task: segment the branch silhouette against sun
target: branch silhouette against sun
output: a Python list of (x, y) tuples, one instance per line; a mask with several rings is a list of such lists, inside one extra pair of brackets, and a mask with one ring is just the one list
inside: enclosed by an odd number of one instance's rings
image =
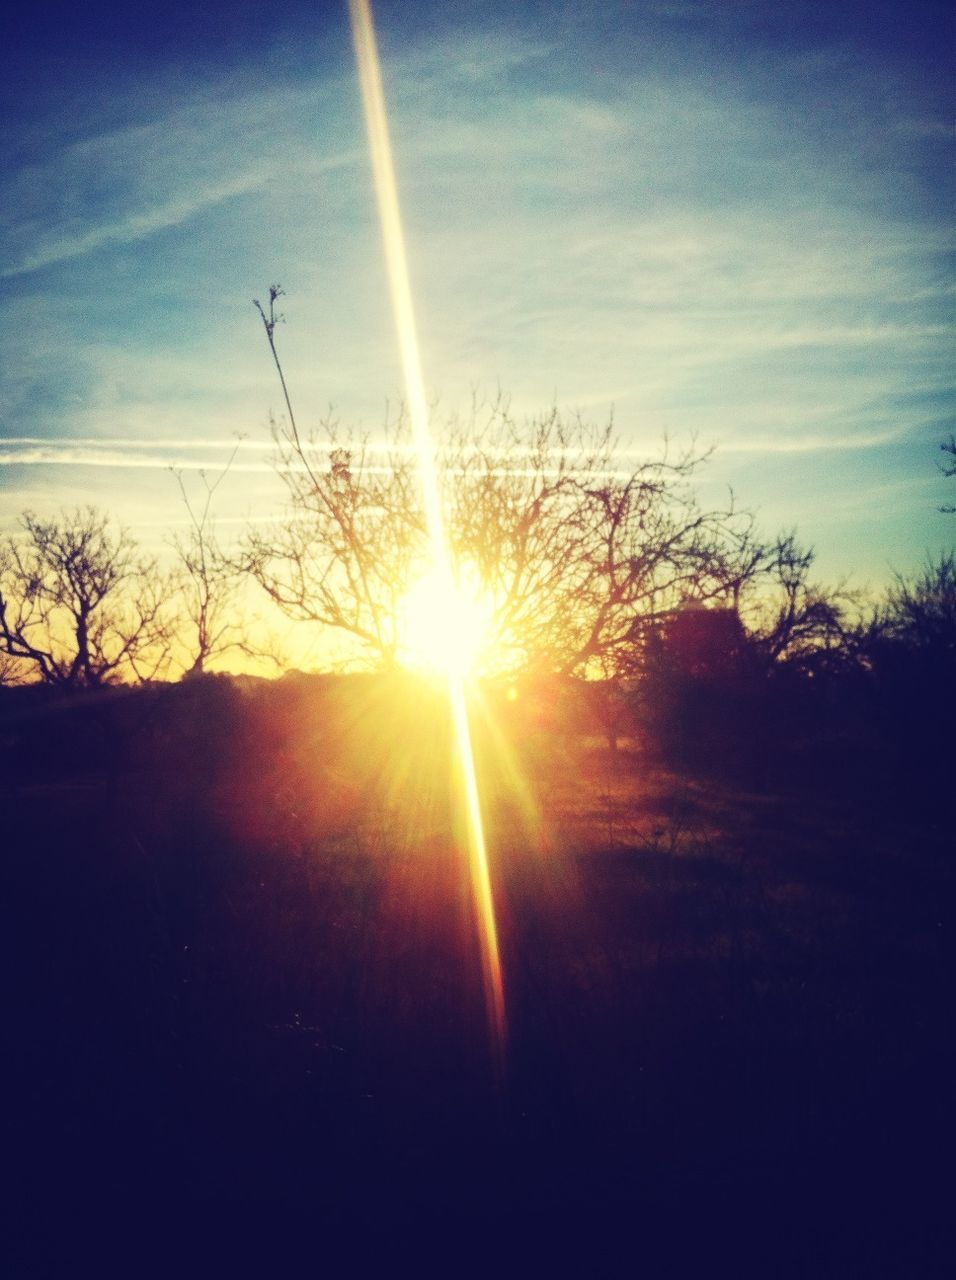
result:
[[(527, 422), (516, 421), (504, 396), (447, 422), (435, 434), (445, 527), (460, 586), (487, 615), (485, 640), (473, 663), (479, 675), (532, 670), (567, 675), (626, 672), (633, 660), (636, 621), (659, 615), (687, 600), (726, 600), (758, 569), (763, 551), (754, 559), (750, 518), (735, 510), (732, 497), (725, 509), (704, 510), (690, 484), (709, 453), (692, 447), (676, 453), (665, 440), (657, 458), (625, 466), (611, 423), (598, 427), (554, 409)], [(404, 412), (386, 423), (383, 442), (376, 444), (328, 417), (305, 439), (298, 429), (275, 340), (277, 286), (270, 287), (268, 309), (256, 301), (281, 382), (289, 422), (273, 424), (274, 464), (288, 495), (287, 519), (275, 526), (250, 532), (245, 540), (245, 566), (285, 615), (337, 631), (352, 640), (357, 660), (387, 668), (403, 659), (408, 599), (429, 565), (428, 537), (409, 425)]]

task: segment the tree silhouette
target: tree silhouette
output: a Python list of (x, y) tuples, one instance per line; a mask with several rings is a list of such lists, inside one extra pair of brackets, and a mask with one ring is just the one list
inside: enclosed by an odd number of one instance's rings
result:
[(28, 511), (21, 518), (22, 534), (8, 537), (0, 547), (0, 648), (8, 684), (34, 678), (53, 685), (94, 687), (122, 680), (146, 680), (162, 674), (169, 664), (173, 623), (168, 606), (168, 585), (154, 560), (141, 556), (131, 535), (91, 506), (45, 520)]
[[(949, 441), (943, 442), (940, 446), (941, 451), (949, 456), (953, 461), (939, 464), (942, 474), (946, 477), (956, 477), (956, 436), (951, 435)], [(944, 505), (939, 508), (944, 513), (952, 514), (956, 512), (956, 505)]]
[(780, 534), (763, 548), (753, 564), (740, 599), (742, 616), (754, 643), (769, 665), (783, 663), (809, 671), (819, 668), (822, 663), (839, 660), (845, 654), (852, 625), (851, 619), (859, 603), (855, 595), (843, 583), (831, 588), (814, 581), (811, 574), (815, 556), (813, 549), (801, 546), (794, 531)]
[(224, 468), (212, 478), (202, 469), (198, 474), (200, 488), (198, 501), (193, 500), (181, 470), (172, 469), (189, 519), (187, 532), (174, 535), (170, 541), (178, 563), (178, 585), (182, 615), (176, 636), (176, 648), (186, 676), (201, 675), (211, 660), (233, 650), (249, 654), (254, 652), (239, 605), (242, 573), (234, 558), (227, 554), (219, 539), (213, 515), (213, 499), (229, 472), (238, 450), (238, 443)]
[[(676, 454), (665, 445), (657, 457), (634, 464), (621, 457), (611, 423), (599, 428), (553, 410), (524, 424), (516, 421), (503, 397), (487, 405), (473, 405), (469, 417), (447, 421), (435, 435), (445, 523), (454, 562), (476, 577), (494, 604), (494, 624), (486, 651), (495, 670), (531, 669), (562, 674), (618, 674), (631, 664), (635, 618), (667, 610), (684, 598), (707, 599), (726, 593), (728, 565), (748, 523), (732, 509), (708, 511), (699, 507), (689, 483), (707, 454), (691, 449)], [(289, 496), (290, 516), (285, 522), (247, 535), (245, 564), (272, 600), (288, 617), (319, 624), (349, 638), (357, 654), (377, 666), (393, 665), (400, 647), (400, 602), (428, 564), (429, 548), (410, 430), (404, 416), (387, 425), (383, 443), (375, 445), (327, 418), (307, 439), (299, 431), (276, 347), (278, 285), (270, 288), (268, 308), (256, 301), (281, 382), (288, 417), (273, 425), (276, 468)]]
[(884, 638), (926, 657), (932, 655), (956, 665), (956, 553), (948, 553), (928, 562), (920, 573), (911, 579), (898, 575), (888, 595), (887, 604), (880, 620), (880, 627)]
[(918, 574), (908, 577), (898, 575), (885, 601), (862, 632), (859, 647), (866, 667), (876, 724), (898, 759), (898, 768), (930, 788), (938, 784), (945, 795), (951, 790), (953, 726), (956, 721), (956, 554), (951, 552), (929, 560)]
[[(479, 581), (495, 605), (488, 659), (496, 670), (538, 669), (566, 675), (624, 670), (632, 646), (634, 617), (670, 608), (683, 597), (710, 598), (723, 592), (726, 557), (720, 550), (740, 520), (732, 510), (704, 511), (688, 485), (703, 456), (691, 451), (623, 467), (610, 425), (597, 429), (554, 412), (519, 425), (500, 401), (465, 421), (446, 424), (437, 447), (446, 529), (455, 562)], [(417, 464), (405, 421), (400, 418), (378, 448), (326, 421), (306, 444), (291, 430), (276, 429), (277, 468), (290, 496), (291, 517), (277, 526), (249, 533), (246, 544), (247, 566), (270, 597), (287, 615), (345, 633), (375, 665), (391, 666), (399, 650), (401, 600), (427, 566), (429, 550), (416, 473)]]

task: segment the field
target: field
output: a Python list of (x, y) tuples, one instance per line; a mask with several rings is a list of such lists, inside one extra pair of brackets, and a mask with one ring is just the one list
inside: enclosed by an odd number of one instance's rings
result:
[(112, 1219), (174, 1203), (193, 1212), (299, 1213), (314, 1229), (396, 1241), (421, 1231), (462, 1239), (538, 1239), (540, 1249), (582, 1248), (620, 1274), (697, 1274), (704, 1260), (712, 1274), (861, 1276), (937, 1274), (949, 1249), (945, 1169), (951, 1166), (953, 877), (949, 801), (906, 793), (854, 771), (809, 779), (672, 767), (639, 738), (618, 744), (534, 717), (520, 701), (477, 732), (502, 952), (509, 1034), (500, 1057), (489, 1040), (467, 871), (457, 835), (455, 784), (440, 700), (426, 688), (298, 679), (266, 684), (206, 680), (158, 691), (102, 693), (86, 700), (12, 696), (2, 704), (4, 882), (9, 952), (7, 1146), (19, 1221)]

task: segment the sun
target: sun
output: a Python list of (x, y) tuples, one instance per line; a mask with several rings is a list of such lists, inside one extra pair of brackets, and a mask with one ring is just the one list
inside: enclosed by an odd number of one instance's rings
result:
[(493, 613), (490, 601), (477, 584), (464, 575), (456, 581), (449, 570), (435, 566), (417, 580), (404, 597), (399, 607), (399, 656), (403, 665), (420, 672), (463, 679), (473, 674), (490, 633)]

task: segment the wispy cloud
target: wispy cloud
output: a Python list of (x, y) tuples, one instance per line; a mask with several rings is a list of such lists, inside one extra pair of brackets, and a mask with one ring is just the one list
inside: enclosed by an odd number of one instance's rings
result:
[(530, 37), (502, 30), (485, 30), (468, 33), (457, 32), (453, 35), (432, 36), (416, 44), (385, 51), (385, 65), (392, 92), (401, 92), (404, 85), (413, 84), (443, 93), (460, 87), (460, 81), (473, 90), (483, 85), (493, 93), (499, 93), (503, 81), (512, 73), (546, 61), (560, 49), (560, 41)]
[[(670, 434), (713, 442), (742, 493), (748, 485), (810, 518), (820, 495), (813, 469), (845, 476), (869, 462), (933, 469), (936, 430), (952, 406), (950, 237), (922, 165), (945, 145), (934, 105), (866, 59), (829, 46), (767, 60), (714, 43), (703, 73), (697, 41), (708, 38), (693, 5), (662, 3), (629, 18), (630, 6), (612, 6), (614, 23), (636, 22), (647, 38), (612, 47), (592, 21), (561, 14), (529, 36), (502, 26), (403, 39), (399, 20), (383, 32), (387, 84), (428, 385), (450, 412), (478, 390), (504, 387), (518, 416), (557, 403), (603, 419), (613, 409), (625, 460)], [(267, 413), (282, 400), (251, 299), (275, 279), (286, 285), (289, 324), (277, 332), (297, 414), (306, 431), (331, 403), (346, 421), (375, 431), (401, 390), (357, 98), (349, 66), (314, 81), (265, 56), (261, 64), (196, 82), (142, 85), (145, 108), (54, 122), (30, 135), (30, 164), (0, 171), (0, 279), (11, 306), (0, 339), (0, 462), (10, 486), (87, 484), (104, 495), (162, 491), (161, 468), (214, 469), (227, 461), (237, 431), (251, 433), (234, 462), (238, 488), (258, 507), (270, 466)]]
[(109, 245), (128, 244), (176, 226), (235, 199), (263, 189), (278, 176), (285, 182), (291, 173), (315, 174), (354, 164), (362, 156), (355, 144), (343, 148), (338, 139), (341, 133), (334, 97), (323, 142), (311, 136), (309, 126), (324, 95), (313, 86), (310, 92), (286, 83), (271, 91), (226, 80), (215, 89), (197, 88), (148, 123), (99, 129), (94, 116), (85, 131), (74, 122), (69, 142), (48, 141), (31, 165), (10, 171), (0, 179), (0, 254), (7, 259), (0, 278), (9, 279), (82, 256)]
[(11, 279), (69, 259), (80, 257), (109, 244), (132, 243), (158, 231), (179, 225), (191, 218), (226, 201), (259, 189), (269, 180), (267, 173), (249, 173), (179, 197), (143, 212), (130, 214), (120, 220), (90, 227), (77, 233), (47, 240), (14, 264), (0, 271), (0, 279)]
[(759, 436), (726, 440), (718, 446), (719, 454), (772, 455), (853, 452), (878, 448), (900, 441), (900, 432), (891, 430), (879, 432), (863, 432), (849, 435), (823, 434), (810, 434), (791, 436)]

